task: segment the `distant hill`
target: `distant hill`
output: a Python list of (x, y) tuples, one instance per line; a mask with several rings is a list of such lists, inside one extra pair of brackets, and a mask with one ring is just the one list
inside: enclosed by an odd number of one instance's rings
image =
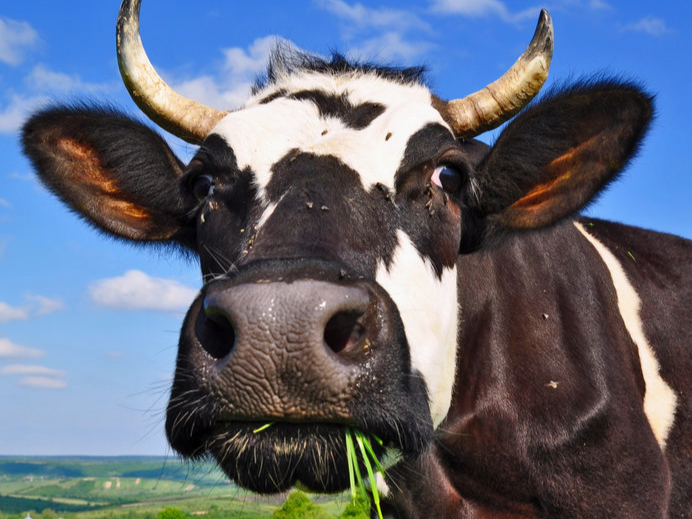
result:
[(175, 457), (18, 457), (0, 456), (0, 511), (4, 514), (15, 514), (32, 510), (40, 511), (47, 508), (62, 513), (79, 512), (81, 517), (87, 512), (106, 508), (128, 506), (149, 502), (176, 502), (182, 500), (213, 499), (239, 492), (212, 463), (189, 464)]
[[(32, 510), (31, 516), (37, 519), (54, 519), (59, 516), (65, 519), (154, 519), (159, 512), (167, 507), (179, 508), (190, 517), (202, 516), (206, 519), (269, 519), (285, 499), (287, 495), (259, 496), (238, 488), (211, 462), (187, 463), (176, 457), (20, 457), (0, 456), (0, 515), (9, 519), (22, 519)], [(349, 496), (345, 493), (332, 496), (311, 496), (312, 500), (326, 513), (319, 517), (338, 517), (349, 501)]]
[(134, 478), (152, 478), (177, 481), (193, 481), (197, 486), (217, 485), (226, 479), (222, 472), (212, 462), (187, 463), (176, 457), (134, 457), (130, 456), (120, 457), (18, 457), (0, 456), (0, 479), (4, 476), (11, 479), (30, 477), (47, 479), (58, 478), (106, 478), (111, 477)]

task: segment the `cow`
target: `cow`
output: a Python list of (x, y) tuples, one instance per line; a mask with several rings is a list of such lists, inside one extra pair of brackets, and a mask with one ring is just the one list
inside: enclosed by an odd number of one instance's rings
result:
[[(166, 423), (171, 448), (191, 460), (210, 456), (239, 485), (260, 493), (281, 492), (295, 485), (317, 492), (341, 492), (350, 485), (345, 430), (357, 430), (382, 442), (371, 444), (385, 471), (377, 476), (385, 516), (401, 518), (692, 518), (692, 242), (678, 237), (581, 216), (578, 212), (621, 173), (638, 150), (653, 116), (653, 98), (633, 82), (603, 78), (578, 82), (533, 99), (545, 81), (552, 55), (553, 33), (550, 17), (542, 11), (532, 43), (507, 73), (487, 87), (464, 98), (444, 101), (427, 88), (421, 69), (397, 69), (352, 62), (337, 54), (327, 59), (279, 46), (271, 56), (267, 74), (241, 109), (220, 112), (183, 97), (163, 82), (146, 57), (139, 35), (139, 0), (124, 0), (117, 24), (118, 56), (123, 82), (144, 113), (162, 128), (197, 146), (195, 156), (185, 165), (156, 131), (112, 108), (81, 104), (49, 107), (33, 115), (23, 127), (22, 144), (42, 182), (72, 210), (102, 233), (130, 242), (165, 245), (198, 256), (204, 283), (183, 322)], [(491, 147), (474, 137), (508, 122)]]

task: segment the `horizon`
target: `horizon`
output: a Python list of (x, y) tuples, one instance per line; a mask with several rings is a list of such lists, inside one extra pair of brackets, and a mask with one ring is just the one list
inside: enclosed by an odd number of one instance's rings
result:
[[(18, 130), (28, 114), (47, 103), (83, 99), (112, 104), (145, 121), (119, 79), (114, 37), (119, 0), (58, 2), (37, 0), (0, 7), (0, 207), (0, 392), (6, 396), (0, 409), (0, 451), (3, 457), (177, 457), (166, 444), (163, 421), (177, 350), (178, 332), (188, 305), (199, 289), (201, 277), (196, 263), (154, 247), (125, 245), (93, 231), (40, 186), (18, 144)], [(275, 1), (237, 5), (210, 0), (191, 3), (144, 0), (141, 17), (142, 40), (153, 65), (175, 89), (206, 104), (225, 109), (238, 107), (248, 94), (255, 77), (263, 73), (271, 43), (279, 36), (310, 52), (325, 55), (337, 47), (349, 57), (402, 66), (425, 64), (432, 91), (444, 98), (462, 97), (493, 81), (514, 63), (531, 39), (541, 7), (550, 11), (555, 29), (555, 52), (546, 89), (598, 74), (636, 80), (656, 96), (657, 116), (641, 149), (624, 174), (585, 214), (692, 238), (690, 103), (684, 102), (692, 76), (689, 58), (692, 4), (615, 0), (556, 0), (538, 3), (483, 0), (371, 1), (309, 0), (293, 3)], [(196, 148), (166, 134), (174, 151), (186, 161)], [(500, 130), (480, 136), (486, 142), (493, 142)]]

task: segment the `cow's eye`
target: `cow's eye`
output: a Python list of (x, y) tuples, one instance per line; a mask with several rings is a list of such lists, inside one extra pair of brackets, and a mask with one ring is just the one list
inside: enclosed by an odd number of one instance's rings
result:
[(200, 201), (202, 201), (209, 196), (213, 194), (215, 185), (213, 177), (209, 175), (200, 175), (192, 179), (190, 186), (193, 193), (196, 198)]
[(457, 193), (462, 184), (463, 180), (463, 174), (456, 168), (452, 166), (443, 164), (436, 167), (431, 178), (431, 182), (441, 188), (451, 193)]

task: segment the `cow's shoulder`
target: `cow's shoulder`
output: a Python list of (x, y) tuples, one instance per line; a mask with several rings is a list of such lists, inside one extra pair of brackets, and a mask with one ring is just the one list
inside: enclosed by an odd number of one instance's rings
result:
[[(453, 477), (456, 486), (472, 499), (496, 499), (500, 496), (512, 496), (519, 503), (538, 492), (547, 507), (576, 500), (570, 504), (577, 510), (588, 493), (593, 516), (613, 506), (608, 493), (592, 490), (593, 471), (579, 468), (621, 464), (631, 474), (659, 474), (665, 463), (661, 448), (669, 437), (676, 410), (675, 393), (661, 374), (646, 336), (642, 341), (641, 321), (633, 326), (619, 303), (624, 294), (638, 296), (633, 283), (618, 278), (607, 251), (591, 234), (585, 221), (568, 221), (542, 231), (519, 234), (488, 250), (460, 257), (458, 265), (461, 308), (457, 378), (452, 410), (438, 432), (438, 441), (463, 462)], [(602, 486), (630, 496), (642, 481), (605, 478)], [(661, 390), (669, 405), (657, 409), (655, 404), (645, 403), (654, 386)], [(665, 478), (649, 480), (651, 493), (658, 493), (667, 485)], [(643, 494), (637, 506), (653, 506)], [(654, 362), (645, 370), (639, 358)], [(503, 486), (496, 486), (501, 471)], [(531, 479), (541, 473), (540, 481)]]
[(670, 291), (692, 291), (692, 241), (679, 236), (599, 219), (582, 217), (576, 223), (592, 237), (608, 249), (621, 263), (632, 283), (643, 288), (652, 283), (670, 287)]

